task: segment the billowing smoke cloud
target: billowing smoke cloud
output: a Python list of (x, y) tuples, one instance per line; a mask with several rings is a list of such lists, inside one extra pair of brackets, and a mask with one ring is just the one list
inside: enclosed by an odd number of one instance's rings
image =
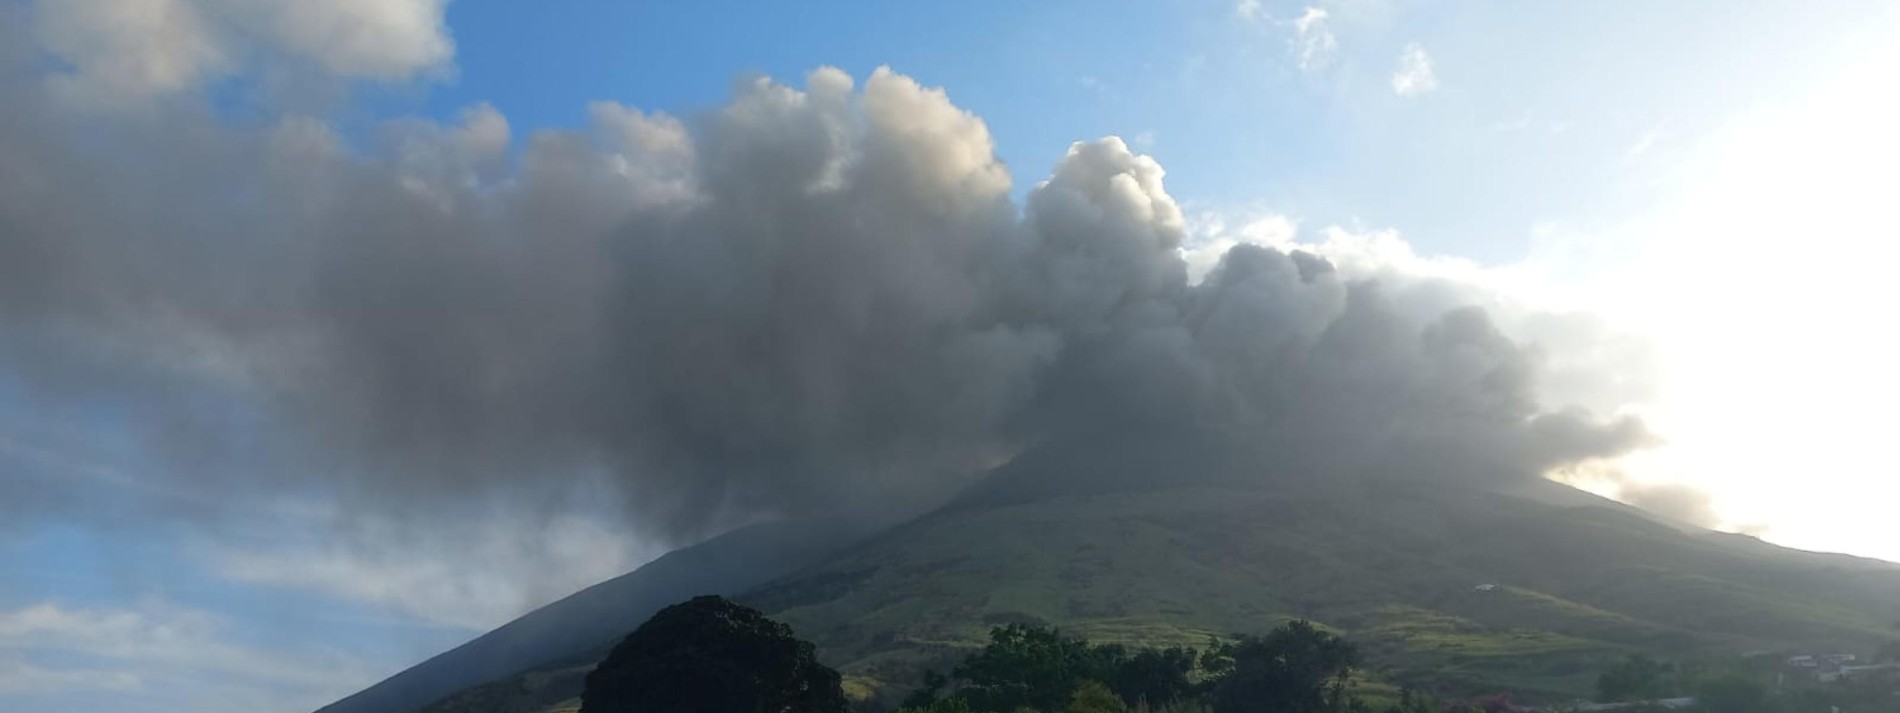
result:
[[(902, 75), (879, 69), (860, 86), (837, 69), (813, 71), (801, 90), (762, 79), (740, 84), (727, 105), (687, 119), (597, 103), (588, 128), (516, 137), (499, 111), (478, 105), (449, 125), (409, 119), (358, 132), (298, 114), (244, 126), (193, 103), (166, 99), (109, 111), (71, 96), (66, 84), (117, 71), (115, 64), (48, 70), (28, 56), (8, 61), (0, 117), (0, 366), (17, 397), (57, 416), (107, 424), (165, 458), (137, 476), (164, 490), (336, 498), (351, 512), (441, 511), (500, 495), (532, 505), (604, 507), (661, 541), (685, 541), (750, 518), (837, 508), (927, 504), (1024, 448), (1051, 438), (1110, 438), (1180, 427), (1235, 435), (1270, 449), (1281, 477), (1527, 478), (1564, 463), (1616, 455), (1648, 442), (1641, 424), (1539, 401), (1549, 354), (1505, 335), (1477, 286), (1281, 245), (1236, 244), (1194, 280), (1182, 250), (1189, 228), (1156, 163), (1113, 138), (1077, 144), (1019, 207), (984, 122)], [(406, 72), (441, 60), (430, 54), (321, 59), (366, 77)], [(204, 72), (225, 45), (162, 55)], [(57, 486), (30, 478), (4, 486), (43, 494)]]
[(30, 27), (32, 43), (58, 58), (65, 66), (48, 77), (50, 86), (65, 98), (95, 105), (132, 105), (156, 97), (194, 90), (206, 80), (238, 73), (239, 68), (266, 67), (276, 82), (323, 77), (350, 79), (399, 80), (444, 68), (454, 51), (444, 23), (445, 0), (337, 0), (315, 3), (292, 0), (137, 0), (133, 2), (40, 2), (10, 18), (23, 28)]
[(1697, 526), (1713, 528), (1721, 524), (1722, 520), (1716, 512), (1712, 500), (1707, 493), (1680, 484), (1657, 484), (1651, 485), (1625, 484), (1619, 495), (1623, 501), (1658, 514)]

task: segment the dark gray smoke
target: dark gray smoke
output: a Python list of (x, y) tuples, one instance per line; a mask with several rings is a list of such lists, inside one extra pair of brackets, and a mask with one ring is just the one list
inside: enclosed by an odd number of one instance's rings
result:
[[(728, 105), (686, 121), (600, 103), (587, 129), (513, 139), (500, 113), (476, 106), (454, 126), (407, 120), (347, 133), (317, 119), (289, 116), (250, 126), (185, 100), (159, 99), (127, 111), (76, 102), (41, 80), (30, 57), (7, 62), (0, 112), (0, 369), (17, 398), (58, 417), (105, 421), (165, 460), (136, 475), (164, 491), (305, 494), (384, 511), (509, 498), (550, 505), (609, 497), (640, 531), (674, 542), (768, 515), (931, 502), (1037, 441), (1079, 435), (1099, 438), (1186, 426), (1240, 434), (1273, 448), (1285, 474), (1484, 479), (1535, 477), (1553, 466), (1623, 453), (1649, 438), (1640, 424), (1539, 404), (1544, 355), (1502, 333), (1471, 288), (1444, 279), (1349, 270), (1308, 252), (1247, 245), (1229, 250), (1203, 282), (1191, 282), (1180, 250), (1187, 228), (1156, 163), (1113, 138), (1078, 144), (1018, 209), (983, 122), (907, 78), (881, 69), (860, 88), (838, 70), (814, 71), (802, 91), (763, 80), (741, 84)], [(0, 502), (40, 502), (79, 482), (7, 479)]]

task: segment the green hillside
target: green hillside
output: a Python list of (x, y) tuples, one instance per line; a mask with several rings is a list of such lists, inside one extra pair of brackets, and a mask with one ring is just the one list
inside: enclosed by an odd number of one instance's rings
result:
[[(1012, 622), (1052, 623), (1097, 641), (1203, 645), (1211, 635), (1264, 631), (1289, 618), (1308, 618), (1353, 639), (1368, 656), (1373, 686), (1411, 686), (1450, 695), (1510, 691), (1525, 700), (1586, 697), (1601, 668), (1633, 650), (1664, 656), (1727, 655), (1760, 651), (1866, 651), (1900, 636), (1900, 567), (1856, 558), (1791, 551), (1743, 538), (1678, 527), (1613, 503), (1563, 489), (1562, 497), (1528, 498), (1463, 487), (1382, 485), (1307, 487), (1209, 485), (1049, 497), (1023, 492), (975, 498), (883, 533), (818, 565), (739, 597), (819, 644), (821, 658), (844, 673), (853, 694), (887, 700), (903, 693), (926, 667), (941, 668), (982, 641), (990, 627)], [(576, 694), (588, 655), (564, 666), (464, 692), (429, 709), (440, 713), (538, 711)]]
[(1379, 679), (1451, 692), (1512, 691), (1531, 696), (1584, 696), (1602, 665), (1632, 650), (1677, 654), (1832, 648), (1861, 651), (1900, 634), (1900, 568), (1820, 555), (1762, 557), (1714, 536), (1692, 534), (1612, 506), (1559, 507), (1469, 490), (1368, 488), (1352, 497), (1222, 487), (1071, 497), (945, 512), (906, 526), (818, 568), (755, 592), (745, 599), (814, 639), (845, 674), (869, 681), (905, 683), (917, 667), (974, 644), (994, 624), (1017, 621), (1054, 623), (1095, 639), (1199, 644), (1215, 633), (1263, 631), (1290, 617), (1308, 618), (1339, 630), (1367, 649)]

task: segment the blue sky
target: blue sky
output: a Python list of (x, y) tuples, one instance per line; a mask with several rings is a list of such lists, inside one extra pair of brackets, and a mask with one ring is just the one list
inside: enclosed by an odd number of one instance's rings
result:
[[(1058, 160), (1070, 142), (1112, 134), (1153, 137), (1150, 151), (1168, 167), (1171, 192), (1189, 202), (1219, 205), (1262, 202), (1319, 222), (1400, 226), (1421, 249), (1498, 263), (1523, 257), (1531, 226), (1541, 221), (1595, 218), (1609, 201), (1630, 211), (1643, 199), (1623, 188), (1624, 154), (1654, 131), (1661, 142), (1697, 135), (1738, 110), (1803, 86), (1833, 40), (1863, 11), (1852, 3), (1608, 3), (1343, 3), (1323, 8), (1338, 48), (1316, 68), (1304, 72), (1288, 46), (1305, 3), (1265, 4), (1245, 15), (1230, 2), (1080, 3), (849, 4), (826, 9), (729, 3), (663, 7), (642, 3), (567, 3), (552, 7), (476, 2), (450, 4), (447, 19), (459, 43), (456, 78), (423, 91), (424, 112), (444, 119), (471, 103), (490, 102), (520, 127), (579, 125), (588, 102), (607, 97), (637, 107), (687, 113), (721, 104), (735, 76), (759, 73), (793, 82), (814, 67), (830, 64), (861, 78), (883, 65), (949, 91), (954, 101), (985, 119), (1023, 189)], [(1408, 43), (1423, 46), (1445, 82), (1427, 97), (1397, 97), (1389, 84), (1394, 65)]]
[[(1020, 198), (1078, 141), (1117, 134), (1167, 168), (1167, 189), (1187, 212), (1195, 244), (1223, 244), (1286, 226), (1300, 241), (1364, 247), (1379, 235), (1402, 236), (1407, 264), (1477, 278), (1563, 309), (1592, 311), (1655, 338), (1666, 383), (1645, 414), (1681, 426), (1678, 446), (1629, 469), (1711, 492), (1722, 524), (1799, 546), (1900, 559), (1900, 545), (1869, 510), (1836, 518), (1834, 500), (1790, 498), (1744, 457), (1716, 453), (1719, 443), (1785, 439), (1787, 452), (1754, 459), (1776, 465), (1822, 448), (1828, 489), (1872, 493), (1895, 479), (1873, 435), (1858, 432), (1896, 387), (1876, 358), (1892, 350), (1864, 332), (1894, 293), (1873, 290), (1828, 326), (1829, 342), (1868, 360), (1831, 360), (1791, 338), (1762, 346), (1744, 315), (1666, 299), (1709, 270), (1709, 290), (1743, 295), (1782, 291), (1820, 301), (1836, 281), (1875, 285), (1885, 276), (1865, 266), (1821, 276), (1774, 277), (1778, 251), (1803, 249), (1840, 256), (1897, 236), (1868, 200), (1893, 182), (1867, 162), (1893, 152), (1877, 125), (1895, 109), (1878, 83), (1900, 67), (1878, 42), (1900, 28), (1883, 2), (1435, 2), (1400, 0), (888, 3), (416, 2), (407, 20), (371, 40), (452, 39), (452, 53), (372, 52), (347, 62), (292, 35), (218, 35), (217, 61), (176, 48), (154, 49), (178, 72), (133, 71), (152, 90), (200, 97), (220, 121), (272, 123), (289, 113), (309, 114), (364, 142), (393, 118), (420, 116), (451, 125), (472, 105), (493, 105), (519, 142), (541, 130), (581, 127), (600, 99), (691, 119), (724, 104), (739, 78), (760, 74), (800, 87), (807, 71), (832, 65), (861, 80), (883, 65), (937, 88), (987, 123)], [(96, 486), (77, 496), (48, 484), (0, 539), (0, 709), (300, 711), (357, 689), (559, 594), (658, 554), (588, 515), (520, 524), (569, 550), (552, 558), (497, 539), (469, 541), (453, 530), (369, 560), (324, 540), (325, 493), (297, 492), (214, 528), (149, 515), (226, 497), (219, 491), (141, 490), (141, 468), (154, 459), (125, 437), (111, 397), (47, 406), (0, 378), (0, 479)], [(1819, 425), (1725, 417), (1720, 385), (1684, 373), (1689, 362), (1728, 364), (1742, 379), (1791, 366), (1838, 376), (1775, 387)], [(31, 43), (37, 82), (123, 80), (109, 62), (91, 65), (52, 19), (84, 0), (15, 0), (5, 6), (36, 20), (0, 40)], [(579, 563), (541, 590), (509, 590), (510, 567), (545, 560)], [(274, 82), (309, 74), (332, 74), (319, 90), (287, 97)], [(245, 3), (168, 0), (157, 5), (213, 16)], [(476, 562), (497, 567), (487, 575), (449, 575)], [(257, 426), (239, 411), (228, 434)], [(396, 22), (370, 11), (346, 22)], [(1780, 313), (1739, 296), (1755, 315)], [(1790, 313), (1831, 303), (1794, 301)], [(1894, 256), (1875, 247), (1862, 264)]]

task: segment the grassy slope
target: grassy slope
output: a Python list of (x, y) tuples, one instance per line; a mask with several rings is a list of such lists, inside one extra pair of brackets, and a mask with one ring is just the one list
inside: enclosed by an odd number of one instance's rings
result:
[[(1531, 698), (1586, 695), (1597, 671), (1612, 658), (1637, 650), (1665, 655), (1799, 649), (1862, 650), (1900, 634), (1900, 567), (1846, 557), (1794, 552), (1743, 538), (1683, 530), (1610, 504), (1555, 504), (1474, 491), (1393, 487), (1324, 492), (1209, 486), (1158, 491), (999, 499), (946, 510), (887, 532), (820, 565), (741, 597), (819, 644), (821, 657), (841, 670), (856, 695), (898, 696), (924, 667), (943, 667), (979, 643), (992, 625), (1017, 621), (1053, 623), (1096, 640), (1201, 645), (1213, 634), (1263, 631), (1290, 617), (1310, 618), (1357, 640), (1370, 659), (1374, 693), (1404, 683), (1453, 695), (1510, 690)], [(540, 711), (577, 693), (582, 668), (497, 681), (431, 707), (431, 713)]]
[(940, 665), (980, 641), (989, 626), (1010, 621), (1050, 622), (1096, 639), (1200, 645), (1213, 633), (1260, 632), (1289, 617), (1311, 618), (1359, 640), (1383, 680), (1441, 686), (1449, 693), (1509, 689), (1555, 697), (1585, 694), (1603, 662), (1633, 650), (1675, 654), (1806, 648), (1863, 649), (1900, 633), (1900, 569), (1844, 558), (1797, 554), (1694, 534), (1610, 507), (1558, 507), (1476, 492), (1370, 490), (1354, 494), (1314, 494), (1211, 487), (1049, 499), (939, 513), (745, 598), (819, 643), (826, 657), (862, 684), (909, 682), (921, 665)]

